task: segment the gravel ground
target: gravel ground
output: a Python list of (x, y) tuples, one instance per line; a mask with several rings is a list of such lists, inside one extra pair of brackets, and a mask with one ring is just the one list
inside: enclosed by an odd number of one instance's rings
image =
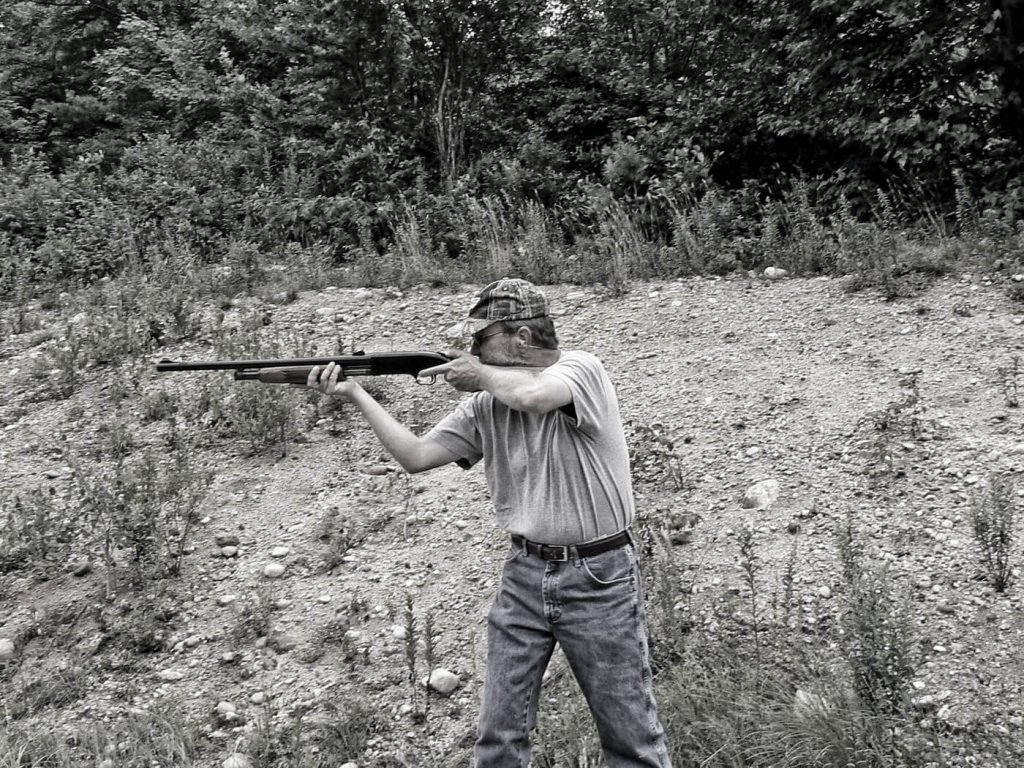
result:
[[(796, 545), (794, 593), (799, 621), (811, 625), (836, 612), (840, 581), (833, 530), (849, 514), (877, 562), (885, 562), (914, 614), (922, 652), (914, 687), (922, 708), (953, 729), (996, 721), (1011, 732), (1021, 733), (1024, 619), (1020, 582), (999, 595), (986, 583), (969, 521), (970, 500), (993, 473), (1011, 476), (1024, 498), (1024, 414), (1009, 404), (1009, 385), (1024, 383), (1005, 371), (1024, 348), (1023, 308), (982, 275), (944, 277), (915, 299), (888, 303), (869, 293), (847, 293), (841, 280), (698, 279), (637, 285), (620, 298), (586, 286), (548, 286), (564, 348), (588, 348), (603, 358), (615, 382), (636, 457), (638, 507), (650, 519), (683, 518), (688, 529), (674, 553), (686, 566), (697, 614), (724, 592), (743, 590), (736, 532), (752, 529), (766, 585), (776, 585)], [(255, 457), (237, 440), (206, 445), (195, 460), (216, 473), (180, 577), (148, 597), (147, 603), (168, 608), (152, 653), (128, 654), (103, 614), (129, 615), (140, 597), (125, 592), (103, 609), (104, 574), (96, 547), (88, 570), (77, 555), (45, 577), (19, 570), (0, 575), (0, 655), (6, 638), (14, 649), (4, 664), (4, 696), (62, 669), (88, 668), (87, 682), (66, 706), (55, 703), (16, 721), (22, 727), (46, 729), (122, 718), (165, 701), (202, 720), (209, 765), (220, 765), (255, 722), (285, 722), (300, 709), (326, 719), (331, 703), (361, 701), (376, 711), (384, 724), (357, 765), (409, 764), (463, 765), (471, 740), (482, 673), (484, 619), (506, 544), (492, 520), (481, 470), (444, 469), (410, 478), (398, 472), (357, 418), (305, 405), (303, 432), (283, 457), (272, 451)], [(0, 352), (12, 374), (0, 404), (2, 489), (45, 488), (63, 497), (73, 485), (67, 453), (97, 441), (123, 378), (100, 366), (83, 372), (83, 386), (69, 399), (48, 399), (34, 374), (50, 326), (57, 335), (66, 322), (59, 309), (37, 310), (41, 328), (4, 339)], [(365, 351), (446, 349), (445, 331), (472, 304), (472, 286), (449, 289), (371, 290), (326, 289), (284, 305), (260, 305), (268, 333), (329, 349), (339, 335)], [(401, 419), (425, 429), (460, 397), (447, 388), (393, 379), (369, 384)], [(434, 665), (458, 678), (453, 692), (431, 695), (428, 714), (408, 681), (408, 609), (420, 634), (432, 622)], [(186, 396), (207, 374), (160, 376), (147, 370), (138, 375), (143, 394), (167, 389)], [(143, 444), (165, 445), (164, 425), (141, 423), (141, 397), (117, 405)], [(740, 503), (745, 491), (760, 480), (778, 483), (769, 505), (751, 509)], [(166, 348), (153, 357), (209, 358), (210, 347)], [(269, 605), (263, 631), (247, 636), (238, 628)], [(46, 616), (58, 617), (60, 631), (32, 632)], [(672, 451), (651, 452), (654, 433), (671, 440)], [(352, 546), (325, 564), (327, 551), (343, 539)], [(1018, 540), (1012, 555), (1018, 569), (1024, 555)], [(427, 673), (420, 648), (416, 675)]]

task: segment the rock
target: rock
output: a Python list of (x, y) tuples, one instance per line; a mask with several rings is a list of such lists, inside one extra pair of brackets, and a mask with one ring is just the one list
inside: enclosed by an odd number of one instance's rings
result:
[(229, 546), (233, 546), (237, 547), (240, 543), (239, 537), (234, 534), (220, 534), (215, 537), (215, 543), (221, 548)]
[(0, 662), (2, 662), (10, 659), (14, 656), (15, 648), (13, 641), (7, 638), (0, 638)]
[(767, 479), (758, 482), (748, 488), (743, 497), (741, 503), (742, 507), (748, 509), (766, 509), (771, 507), (779, 496), (780, 488), (778, 481), (771, 479)]
[(165, 682), (175, 682), (183, 680), (185, 677), (185, 673), (179, 669), (173, 668), (168, 668), (170, 669), (163, 670), (158, 673), (158, 677)]
[(457, 689), (461, 682), (460, 678), (453, 673), (443, 668), (437, 668), (431, 672), (429, 680), (425, 681), (431, 689), (445, 696), (449, 696)]
[(279, 558), (286, 557), (290, 552), (290, 547), (281, 545), (283, 546), (275, 546), (271, 551), (271, 557), (275, 558)]
[(87, 560), (83, 560), (71, 564), (71, 571), (72, 575), (79, 578), (88, 575), (92, 570), (92, 563)]
[(234, 753), (222, 762), (222, 768), (252, 768), (252, 762), (247, 756), (241, 753)]
[(299, 638), (294, 635), (287, 633), (280, 633), (271, 638), (269, 643), (273, 650), (278, 653), (286, 653), (294, 649), (299, 643)]
[(770, 280), (778, 280), (787, 276), (788, 274), (787, 270), (771, 266), (765, 269), (763, 275)]
[(276, 579), (283, 576), (286, 570), (286, 565), (281, 563), (269, 563), (264, 569), (263, 574), (265, 578), (272, 579)]
[(220, 701), (215, 708), (215, 714), (218, 720), (222, 723), (231, 723), (235, 721), (239, 718), (236, 706), (232, 703), (227, 701)]

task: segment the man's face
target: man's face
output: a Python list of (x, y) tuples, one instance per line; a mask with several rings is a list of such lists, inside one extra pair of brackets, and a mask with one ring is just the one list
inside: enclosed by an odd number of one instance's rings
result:
[(513, 345), (513, 335), (500, 323), (495, 323), (472, 336), (470, 353), (479, 357), (481, 362), (488, 365), (507, 366), (518, 365), (522, 363), (515, 355)]

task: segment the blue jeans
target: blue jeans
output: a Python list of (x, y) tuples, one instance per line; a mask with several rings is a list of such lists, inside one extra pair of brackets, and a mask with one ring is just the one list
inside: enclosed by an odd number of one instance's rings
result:
[(587, 701), (596, 724), (606, 765), (610, 768), (643, 767), (671, 768), (664, 733), (657, 715), (648, 654), (642, 582), (634, 548), (629, 544), (596, 556), (564, 562), (549, 562), (512, 546), (504, 566), (501, 583), (489, 615), (488, 657), (475, 752), (477, 768), (527, 768), (530, 754), (529, 732), (535, 725), (542, 678), (557, 641), (563, 651)]

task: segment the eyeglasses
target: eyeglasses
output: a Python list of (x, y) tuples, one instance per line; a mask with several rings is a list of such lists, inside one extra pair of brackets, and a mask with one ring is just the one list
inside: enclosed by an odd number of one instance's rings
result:
[(477, 346), (481, 346), (486, 339), (493, 336), (508, 334), (507, 330), (502, 329), (491, 333), (485, 334), (479, 333), (471, 335), (472, 343)]

